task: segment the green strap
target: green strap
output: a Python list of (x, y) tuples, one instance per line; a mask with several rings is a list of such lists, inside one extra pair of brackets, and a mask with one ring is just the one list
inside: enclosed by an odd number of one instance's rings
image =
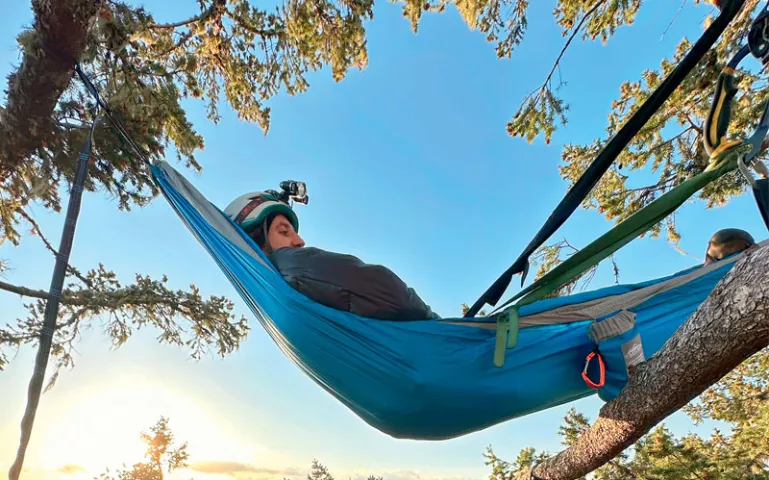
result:
[(506, 350), (515, 347), (518, 341), (519, 325), (519, 320), (518, 307), (515, 306), (503, 313), (497, 318), (497, 323), (495, 344), (494, 357), (494, 363), (498, 368), (504, 365)]
[(504, 366), (506, 349), (514, 348), (517, 343), (519, 330), (519, 308), (543, 298), (570, 281), (578, 275), (600, 262), (634, 239), (647, 231), (677, 209), (694, 194), (705, 186), (737, 168), (737, 160), (740, 155), (748, 153), (752, 148), (752, 144), (732, 141), (724, 144), (717, 149), (711, 157), (711, 164), (707, 169), (666, 193), (625, 220), (543, 276), (538, 280), (505, 303), (508, 304), (520, 300), (497, 315), (497, 326), (494, 356), (494, 364), (498, 367)]
[(674, 211), (699, 190), (736, 168), (738, 155), (748, 152), (751, 148), (750, 144), (741, 143), (736, 146), (724, 146), (722, 151), (715, 153), (710, 167), (703, 172), (687, 180), (637, 212), (556, 267), (513, 297), (508, 303), (518, 300), (516, 307), (528, 304), (545, 297), (573, 279), (578, 275), (600, 262), (634, 239), (647, 231)]

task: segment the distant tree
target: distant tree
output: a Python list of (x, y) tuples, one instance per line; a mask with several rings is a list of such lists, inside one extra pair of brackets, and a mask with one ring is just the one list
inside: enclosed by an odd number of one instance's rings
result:
[[(329, 471), (327, 467), (316, 459), (314, 459), (311, 466), (310, 473), (306, 476), (307, 480), (335, 480), (335, 478)], [(366, 480), (384, 480), (384, 477), (381, 476), (369, 475)]]
[(125, 468), (112, 472), (108, 470), (96, 478), (100, 480), (162, 480), (167, 474), (186, 467), (189, 456), (186, 442), (179, 446), (174, 446), (174, 437), (167, 418), (161, 417), (159, 421), (151, 428), (150, 433), (141, 433), (141, 439), (147, 446), (144, 461), (137, 462), (129, 468)]

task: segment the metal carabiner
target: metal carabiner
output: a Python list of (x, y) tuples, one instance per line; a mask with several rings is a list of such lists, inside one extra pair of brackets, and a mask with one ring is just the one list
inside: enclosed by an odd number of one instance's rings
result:
[[(605, 383), (605, 366), (603, 358), (597, 348), (587, 355), (582, 373), (582, 378), (588, 386), (594, 389), (599, 389), (603, 387)], [(599, 365), (599, 379), (598, 383), (592, 381), (587, 374), (591, 360), (595, 357), (597, 357)]]

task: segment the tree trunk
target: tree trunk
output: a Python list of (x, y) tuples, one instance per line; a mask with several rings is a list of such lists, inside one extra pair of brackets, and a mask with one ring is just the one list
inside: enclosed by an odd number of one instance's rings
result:
[(568, 480), (580, 478), (610, 461), (669, 415), (681, 408), (748, 358), (769, 344), (769, 245), (746, 252), (716, 287), (708, 298), (665, 344), (659, 352), (638, 367), (621, 393), (601, 409), (599, 418), (572, 446), (544, 462), (531, 471), (518, 472), (519, 479)]
[(88, 29), (102, 4), (103, 0), (32, 0), (34, 24), (29, 36), (22, 42), (24, 51), (22, 62), (17, 71), (9, 76), (7, 94), (8, 101), (5, 109), (0, 109), (0, 182), (5, 179), (54, 133), (52, 114), (58, 100), (68, 86), (72, 76), (75, 62), (82, 56), (87, 43)]

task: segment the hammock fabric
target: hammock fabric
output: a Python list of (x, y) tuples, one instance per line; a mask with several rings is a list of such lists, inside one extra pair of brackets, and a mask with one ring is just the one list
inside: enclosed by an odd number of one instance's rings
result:
[[(512, 419), (592, 395), (607, 401), (615, 397), (627, 382), (627, 366), (652, 356), (708, 296), (719, 280), (730, 270), (738, 255), (707, 266), (698, 266), (670, 276), (632, 285), (621, 285), (563, 297), (536, 301), (520, 308), (520, 330), (516, 346), (505, 351), (505, 363), (500, 367), (493, 366), (496, 320), (487, 317), (394, 321), (367, 319), (320, 305), (290, 287), (248, 236), (166, 162), (153, 165), (152, 175), (174, 210), (210, 254), (282, 352), (308, 376), (367, 423), (382, 432), (396, 438), (435, 440), (454, 438)], [(599, 388), (591, 388), (581, 376), (586, 357), (597, 348), (605, 364), (605, 383)], [(598, 363), (593, 361), (587, 373), (592, 382), (599, 380)]]

